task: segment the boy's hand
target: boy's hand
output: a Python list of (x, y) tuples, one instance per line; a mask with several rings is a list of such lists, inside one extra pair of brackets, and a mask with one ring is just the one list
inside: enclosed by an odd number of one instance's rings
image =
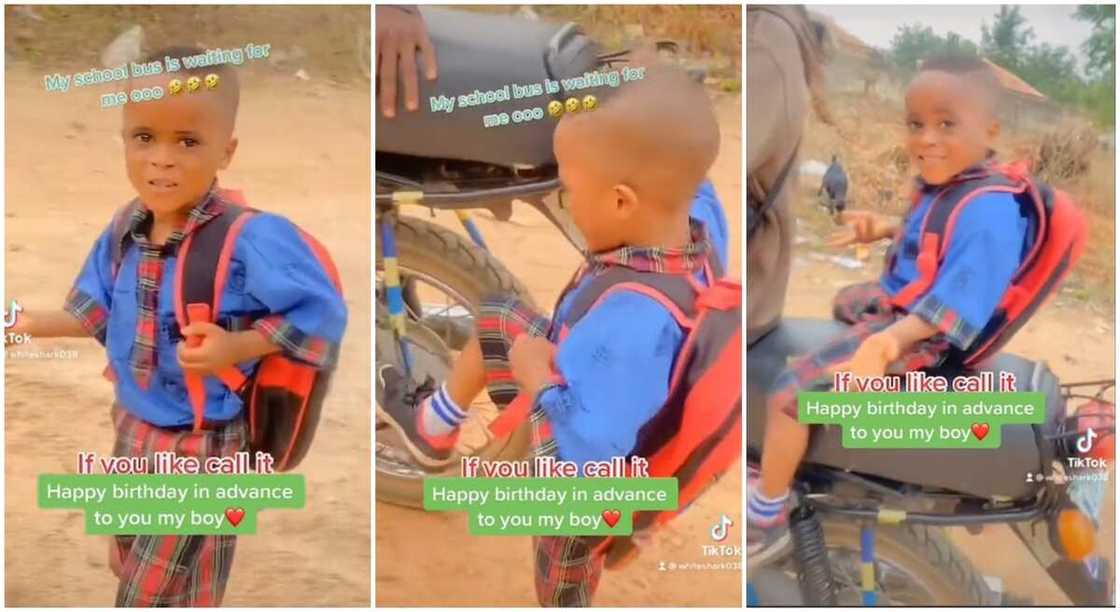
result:
[(861, 377), (879, 377), (885, 375), (889, 364), (898, 359), (901, 353), (901, 347), (896, 338), (891, 334), (881, 332), (870, 336), (863, 341), (855, 352), (850, 360), (835, 367), (832, 372), (846, 371)]
[(190, 348), (186, 339), (177, 348), (179, 364), (186, 371), (203, 374), (211, 374), (245, 360), (241, 354), (241, 347), (236, 335), (212, 323), (195, 323), (182, 328), (181, 332), (185, 339), (201, 335), (201, 344)]
[(556, 346), (543, 337), (537, 337), (523, 334), (515, 338), (509, 352), (509, 357), (514, 378), (523, 391), (530, 393), (535, 393), (553, 377), (553, 361), (556, 351)]
[(893, 236), (897, 228), (897, 222), (893, 218), (868, 211), (855, 210), (841, 212), (837, 218), (838, 223), (845, 226), (845, 228), (833, 233), (827, 244), (832, 247), (842, 247), (857, 243), (868, 243)]

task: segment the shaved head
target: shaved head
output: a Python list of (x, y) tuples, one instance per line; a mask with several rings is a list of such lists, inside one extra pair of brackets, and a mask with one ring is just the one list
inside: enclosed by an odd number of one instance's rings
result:
[[(142, 78), (145, 82), (162, 86), (167, 94), (168, 84), (172, 79), (178, 79), (185, 82), (189, 77), (197, 77), (203, 79), (210, 74), (219, 76), (219, 84), (213, 91), (203, 87), (201, 92), (209, 95), (216, 96), (215, 100), (222, 111), (221, 118), (224, 125), (231, 133), (235, 125), (240, 96), (240, 84), (235, 66), (225, 63), (217, 63), (212, 65), (189, 68), (183, 63), (180, 70)], [(165, 57), (180, 59), (184, 57), (206, 54), (205, 50), (192, 46), (172, 46), (155, 51), (145, 58), (142, 63), (164, 62)], [(139, 82), (140, 78), (130, 79)], [(197, 93), (189, 95), (197, 96)]]
[(696, 191), (714, 162), (718, 152), (720, 135), (713, 107), (703, 87), (679, 68), (649, 61), (645, 66), (633, 66), (632, 70), (644, 70), (643, 78), (622, 82), (618, 88), (600, 88), (590, 92), (600, 101), (596, 110), (567, 115), (558, 124), (555, 143), (578, 153), (577, 159), (606, 184), (625, 184), (632, 188), (642, 201), (664, 207), (682, 207), (687, 210)]

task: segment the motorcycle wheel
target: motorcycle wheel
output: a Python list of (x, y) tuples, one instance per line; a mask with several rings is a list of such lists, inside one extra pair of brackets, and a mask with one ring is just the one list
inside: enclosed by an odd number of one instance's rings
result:
[[(941, 528), (902, 524), (897, 526), (876, 526), (876, 591), (879, 605), (926, 606), (961, 605), (992, 605), (997, 603), (982, 576), (953, 544)], [(822, 523), (839, 606), (861, 606), (860, 524), (823, 517)], [(804, 605), (797, 584), (797, 571), (792, 560), (788, 560), (781, 566), (761, 569), (752, 580), (760, 605)]]
[[(398, 261), (402, 280), (433, 287), (453, 296), (470, 310), (472, 316), (477, 314), (477, 306), (484, 297), (497, 294), (516, 295), (531, 302), (527, 291), (497, 259), (459, 235), (440, 226), (416, 218), (399, 217), (396, 226)], [(376, 435), (376, 492), (377, 500), (420, 509), (423, 501), (423, 478), (427, 476), (456, 476), (459, 469), (457, 462), (440, 472), (427, 471), (415, 464), (390, 427), (378, 423)], [(452, 361), (454, 342), (421, 322), (422, 316), (410, 316), (406, 326), (406, 341), (415, 351), (428, 356), (427, 366), (446, 374)], [(491, 441), (472, 453), (485, 459), (509, 461), (527, 458), (529, 447), (529, 431), (526, 423), (507, 439)], [(379, 359), (388, 346), (397, 345), (392, 333), (384, 321), (382, 304), (378, 304), (377, 342)], [(375, 266), (379, 273), (384, 269), (379, 254)], [(473, 415), (463, 427), (469, 428)]]

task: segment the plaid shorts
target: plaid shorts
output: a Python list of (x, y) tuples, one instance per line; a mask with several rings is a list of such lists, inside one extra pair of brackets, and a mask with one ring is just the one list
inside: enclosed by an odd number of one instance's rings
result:
[[(831, 341), (819, 350), (794, 360), (778, 377), (770, 393), (768, 401), (770, 410), (779, 410), (792, 418), (797, 419), (797, 392), (809, 390), (831, 390), (833, 382), (832, 368), (851, 359), (859, 347), (868, 337), (885, 329), (908, 314), (895, 308), (877, 281), (849, 286), (839, 291), (832, 306), (835, 319), (852, 325), (848, 331)], [(913, 347), (888, 367), (888, 372), (898, 374), (935, 366), (942, 362), (951, 346), (943, 334), (939, 333)]]
[[(594, 549), (594, 543), (602, 539), (565, 536), (533, 537), (536, 591), (539, 604), (547, 607), (589, 605), (602, 573), (604, 555)], [(509, 358), (509, 350), (518, 335), (547, 336), (551, 326), (550, 320), (517, 298), (504, 297), (483, 302), (477, 322), (479, 339), (485, 365), (488, 394), (500, 411), (506, 408), (520, 392), (513, 378)], [(529, 414), (533, 455), (556, 455), (556, 446), (544, 411), (538, 407)]]
[[(115, 537), (122, 566), (116, 601), (116, 607), (207, 607), (220, 605), (231, 568), (236, 540), (236, 536), (202, 536), (141, 535)], [(179, 456), (190, 456), (202, 459), (216, 456), (227, 457), (247, 448), (247, 434), (244, 420), (239, 419), (221, 428), (194, 433), (189, 429), (179, 431), (160, 428), (139, 419), (114, 403), (111, 414), (116, 433), (113, 455), (120, 457), (148, 457), (150, 465), (154, 460), (154, 453), (173, 451)]]

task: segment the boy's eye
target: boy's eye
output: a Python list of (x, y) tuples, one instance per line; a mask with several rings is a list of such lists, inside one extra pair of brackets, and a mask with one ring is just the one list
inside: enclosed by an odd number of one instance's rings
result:
[(943, 129), (950, 129), (955, 125), (953, 121), (949, 120), (944, 120), (939, 123), (939, 127)]
[(142, 133), (134, 135), (134, 139), (138, 141), (143, 143), (147, 143), (151, 142), (152, 138), (150, 134), (145, 133)]
[(918, 130), (922, 128), (922, 124), (918, 121), (911, 120), (907, 122), (907, 127), (911, 130)]
[(193, 138), (184, 138), (179, 141), (186, 147), (191, 147), (198, 146), (199, 142)]

